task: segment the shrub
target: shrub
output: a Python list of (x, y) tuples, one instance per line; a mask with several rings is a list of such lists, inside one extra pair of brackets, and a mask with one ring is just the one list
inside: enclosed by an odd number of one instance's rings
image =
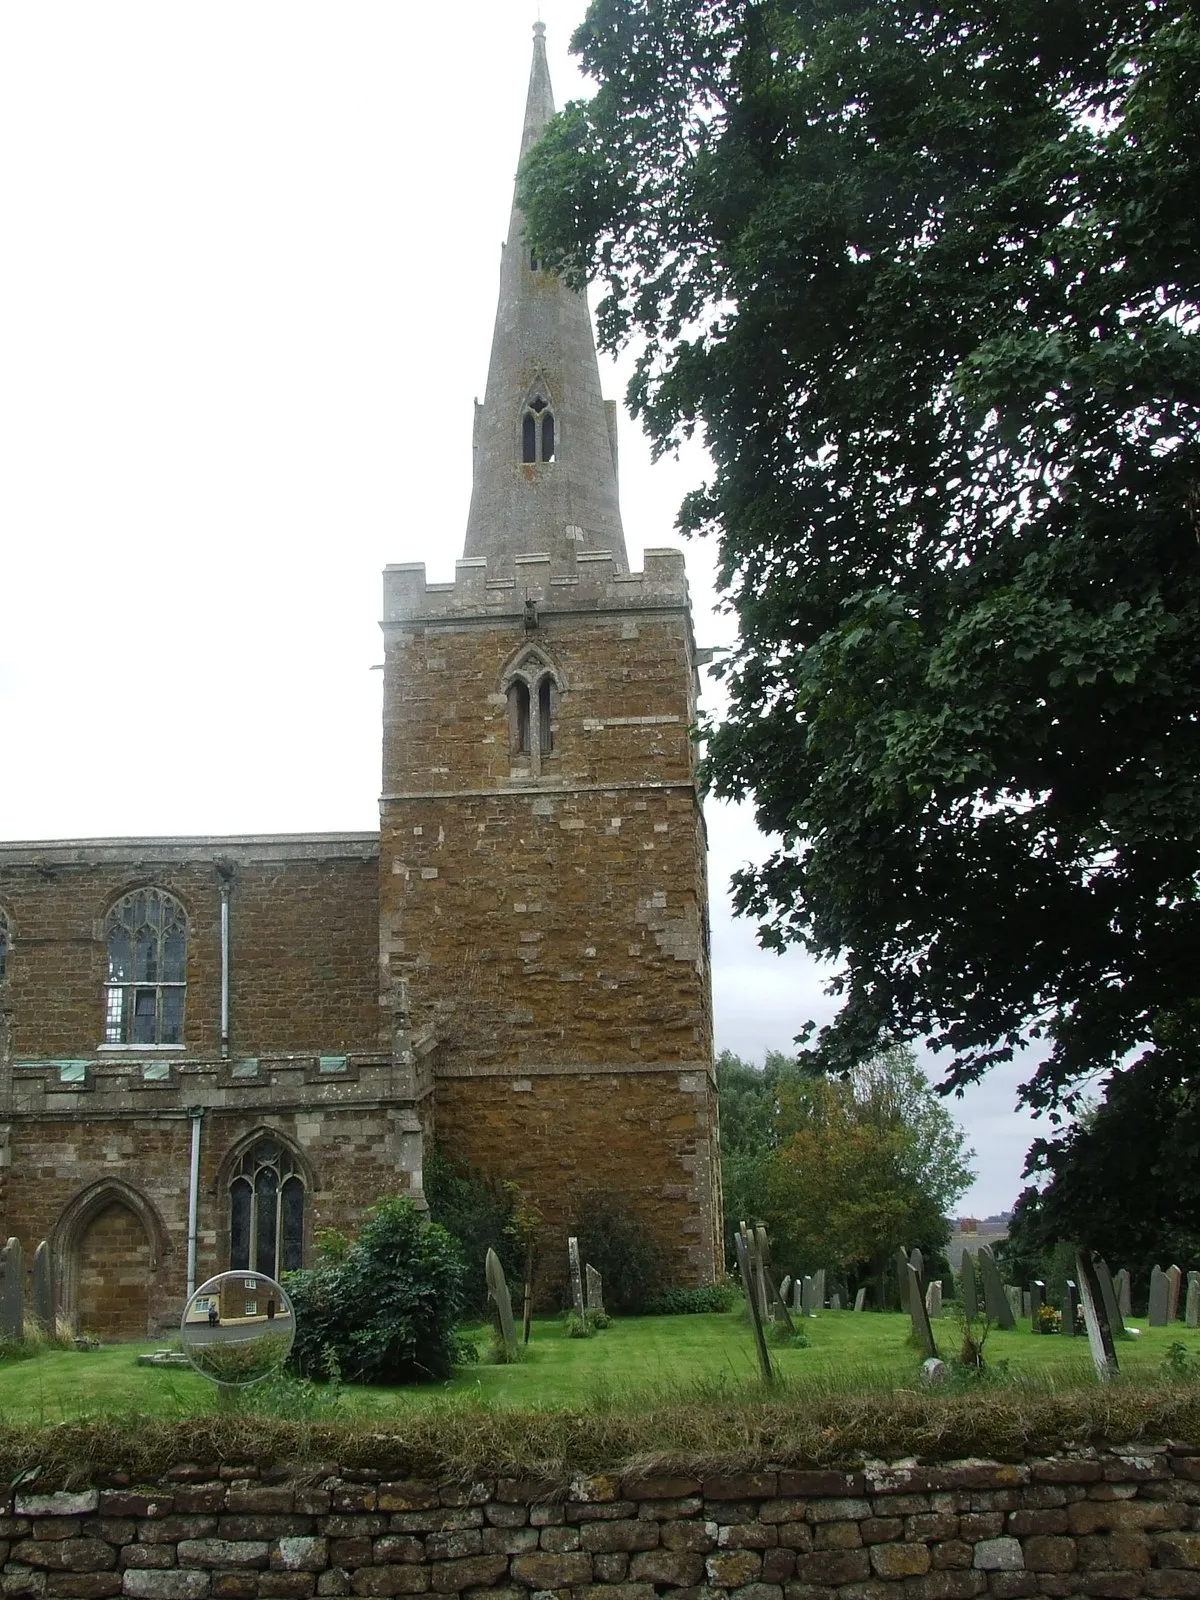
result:
[(695, 1288), (666, 1288), (647, 1298), (644, 1307), (645, 1313), (653, 1315), (673, 1315), (719, 1313), (731, 1311), (740, 1299), (740, 1289), (732, 1281)]
[(523, 1251), (514, 1235), (513, 1203), (509, 1192), (477, 1171), (452, 1163), (435, 1148), (425, 1165), (423, 1181), (431, 1218), (445, 1228), (460, 1244), (465, 1262), (464, 1311), (484, 1319), (493, 1315), (487, 1295), (485, 1260), (488, 1248), (494, 1248), (500, 1260), (519, 1313), (523, 1275)]
[(405, 1383), (447, 1378), (461, 1353), (454, 1329), (463, 1308), (464, 1263), (458, 1242), (438, 1223), (426, 1223), (406, 1196), (381, 1199), (367, 1216), (355, 1241), (336, 1259), (287, 1276), (286, 1283), (296, 1314), (296, 1334), (291, 1363), (302, 1376), (324, 1378), (333, 1367), (349, 1382)]
[(576, 1207), (577, 1221), (573, 1230), (578, 1238), (581, 1262), (590, 1264), (601, 1274), (605, 1307), (610, 1311), (640, 1312), (658, 1291), (662, 1276), (662, 1257), (659, 1248), (643, 1227), (630, 1216), (604, 1191), (594, 1191), (580, 1197)]

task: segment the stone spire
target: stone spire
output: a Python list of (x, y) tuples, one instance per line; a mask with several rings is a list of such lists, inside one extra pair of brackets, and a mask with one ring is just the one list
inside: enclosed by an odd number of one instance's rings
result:
[[(578, 552), (610, 551), (619, 570), (628, 569), (617, 491), (615, 404), (603, 401), (590, 317), (585, 296), (570, 290), (553, 274), (540, 269), (524, 239), (524, 219), (514, 200), (501, 266), (500, 289), (485, 398), (475, 411), (473, 488), (464, 549), (465, 557), (488, 557), (490, 571), (511, 570), (516, 555), (548, 553), (555, 568), (570, 564)], [(554, 107), (541, 21), (534, 28), (533, 58), (521, 144), (522, 159), (537, 140)]]

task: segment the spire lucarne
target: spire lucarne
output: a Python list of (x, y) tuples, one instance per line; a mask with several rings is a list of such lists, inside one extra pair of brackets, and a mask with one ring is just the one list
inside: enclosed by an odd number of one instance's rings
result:
[[(578, 552), (611, 551), (618, 570), (628, 569), (617, 491), (615, 403), (603, 401), (590, 316), (585, 295), (569, 290), (555, 274), (541, 269), (524, 238), (524, 217), (514, 201), (501, 267), (500, 291), (484, 402), (475, 411), (473, 488), (464, 551), (466, 558), (487, 557), (490, 571), (510, 568), (516, 555), (548, 553), (555, 568), (569, 564)], [(521, 145), (521, 158), (533, 146), (554, 110), (542, 22), (534, 26), (533, 56)]]

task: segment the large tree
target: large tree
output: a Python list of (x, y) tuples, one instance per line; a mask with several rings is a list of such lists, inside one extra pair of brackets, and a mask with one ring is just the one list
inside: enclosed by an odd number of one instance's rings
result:
[(1069, 1099), (1080, 1078), (1144, 1045), (1177, 1078), (1192, 1072), (1200, 1004), (1200, 446), (1200, 28), (1183, 0), (685, 0), (595, 0), (573, 44), (599, 90), (559, 116), (527, 166), (522, 196), (539, 252), (577, 277), (602, 277), (601, 342), (640, 341), (631, 399), (660, 451), (698, 427), (713, 457), (712, 480), (684, 504), (682, 526), (715, 532), (741, 638), (728, 663), (729, 716), (710, 738), (710, 775), (719, 794), (753, 798), (761, 825), (782, 838), (768, 862), (738, 880), (739, 906), (761, 920), (768, 945), (797, 941), (842, 963), (844, 1006), (817, 1043), (827, 1065), (860, 1060), (881, 1042), (924, 1034), (952, 1053), (949, 1083), (973, 1080), (1033, 1032), (1052, 1044), (1028, 1091), (1034, 1105)]

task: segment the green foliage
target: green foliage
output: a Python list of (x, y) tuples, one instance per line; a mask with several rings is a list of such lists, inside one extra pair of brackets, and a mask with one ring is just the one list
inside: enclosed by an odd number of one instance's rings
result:
[(1137, 7), (1120, 0), (888, 0), (732, 0), (666, 7), (658, 0), (594, 0), (573, 44), (599, 91), (559, 116), (526, 165), (521, 196), (539, 257), (605, 280), (598, 327), (605, 347), (640, 341), (630, 398), (660, 452), (699, 427), (713, 456), (713, 478), (683, 505), (681, 526), (719, 535), (722, 581), (740, 621), (740, 642), (725, 666), (730, 713), (709, 744), (709, 774), (718, 794), (751, 798), (779, 846), (737, 880), (738, 907), (761, 920), (767, 945), (798, 943), (839, 964), (843, 1010), (817, 1042), (824, 1063), (859, 1062), (882, 1042), (925, 1035), (952, 1054), (949, 1083), (964, 1084), (1015, 1053), (1031, 1031), (1052, 1044), (1027, 1091), (1035, 1106), (1070, 1099), (1080, 1081), (1145, 1045), (1179, 1083), (1198, 1077), (1200, 902), (1200, 560), (1200, 23), (1186, 0)]
[[(495, 1249), (519, 1308), (520, 1295), (514, 1286), (521, 1284), (525, 1253), (525, 1234), (519, 1230), (512, 1189), (468, 1168), (452, 1162), (435, 1147), (424, 1167), (423, 1184), (431, 1218), (442, 1225), (460, 1243), (466, 1267), (464, 1309), (481, 1318), (490, 1315), (484, 1262), (489, 1248)], [(522, 1211), (521, 1220), (528, 1220)]]
[(607, 1191), (595, 1191), (582, 1195), (576, 1207), (576, 1220), (572, 1230), (578, 1239), (581, 1264), (590, 1264), (601, 1274), (605, 1307), (612, 1312), (641, 1312), (661, 1285), (664, 1262), (658, 1246), (642, 1225), (634, 1220)]
[(585, 1312), (582, 1316), (576, 1311), (572, 1309), (563, 1313), (568, 1339), (584, 1339), (593, 1337), (597, 1329), (597, 1325), (593, 1317)]
[(683, 1315), (721, 1313), (731, 1311), (741, 1297), (740, 1287), (731, 1280), (722, 1283), (693, 1288), (669, 1288), (661, 1290), (646, 1300), (644, 1309), (647, 1315)]
[(322, 1378), (329, 1373), (331, 1359), (346, 1382), (402, 1384), (447, 1378), (461, 1353), (454, 1329), (463, 1309), (464, 1262), (458, 1242), (438, 1223), (426, 1223), (406, 1196), (381, 1199), (369, 1213), (356, 1238), (341, 1258), (287, 1276), (286, 1285), (296, 1313), (296, 1336), (291, 1363), (302, 1376)]

